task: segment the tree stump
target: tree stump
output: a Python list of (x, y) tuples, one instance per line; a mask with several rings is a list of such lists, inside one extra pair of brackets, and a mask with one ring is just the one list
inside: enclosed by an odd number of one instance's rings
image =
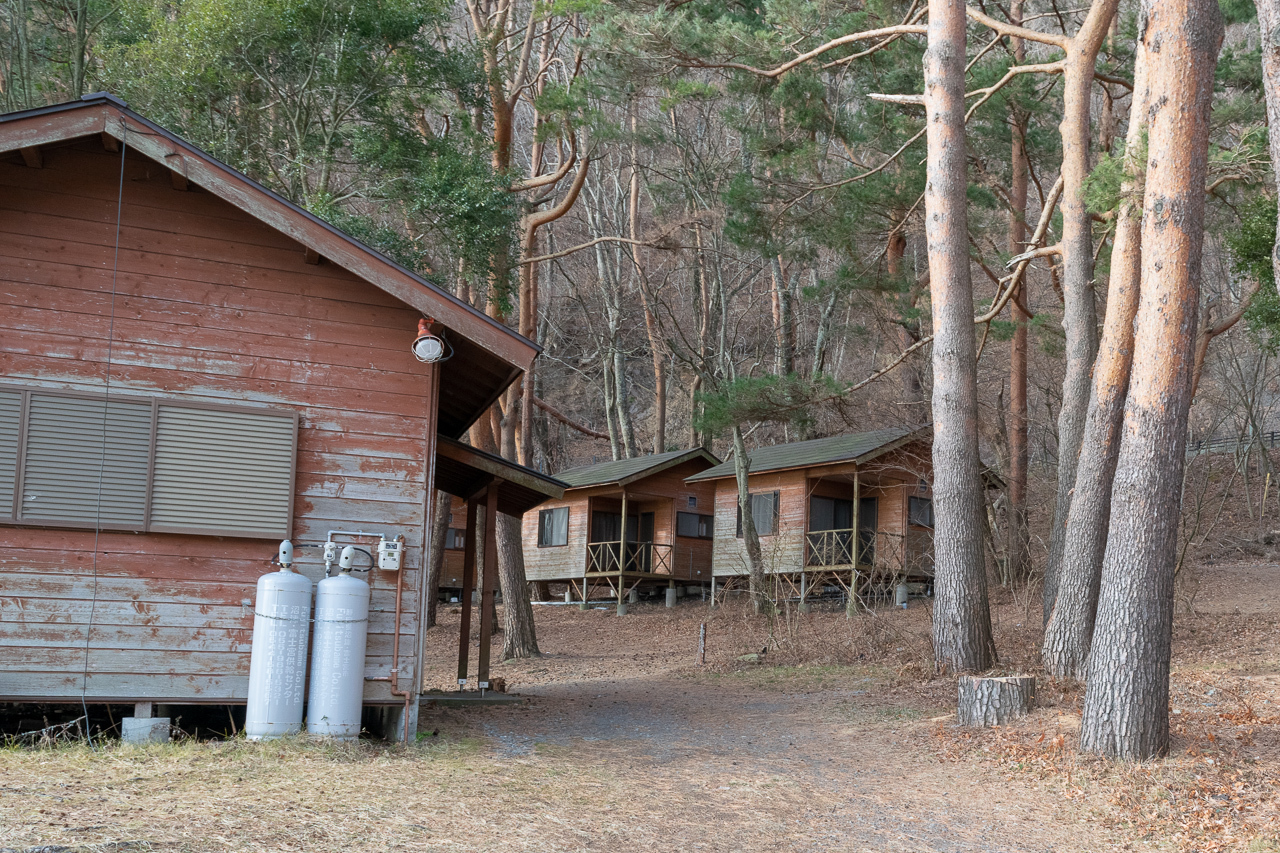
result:
[(1035, 692), (1035, 678), (1028, 676), (996, 677), (960, 676), (959, 684), (958, 722), (962, 725), (980, 727), (1001, 725), (1013, 718), (1024, 716), (1033, 708)]

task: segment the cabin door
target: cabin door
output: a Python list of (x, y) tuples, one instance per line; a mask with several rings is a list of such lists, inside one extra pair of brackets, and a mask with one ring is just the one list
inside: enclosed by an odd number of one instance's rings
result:
[(814, 496), (810, 501), (809, 531), (820, 535), (808, 537), (810, 551), (809, 566), (830, 566), (847, 565), (853, 562), (853, 504), (852, 500)]
[[(596, 543), (620, 543), (622, 534), (622, 513), (602, 511), (594, 511), (592, 515), (592, 531), (591, 542)], [(629, 544), (640, 543), (649, 543), (653, 542), (655, 519), (654, 512), (636, 514), (628, 513), (626, 535), (626, 540)], [(651, 549), (628, 547), (627, 571), (651, 571), (652, 556)], [(620, 563), (619, 545), (615, 544), (602, 552), (599, 562), (603, 564), (600, 571), (617, 571)]]
[(639, 513), (638, 519), (633, 516), (628, 525), (628, 542), (644, 543), (643, 546), (635, 549), (633, 558), (628, 560), (630, 570), (636, 570), (646, 572), (652, 572), (653, 556), (652, 544), (654, 540), (655, 524), (655, 514), (651, 512)]
[(875, 559), (876, 533), (878, 526), (878, 499), (874, 497), (864, 497), (859, 500), (858, 518), (859, 564), (866, 565), (874, 564)]

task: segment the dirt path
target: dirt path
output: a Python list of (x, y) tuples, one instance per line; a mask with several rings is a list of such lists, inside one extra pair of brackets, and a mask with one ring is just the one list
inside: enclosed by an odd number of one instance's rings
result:
[[(917, 667), (929, 624), (923, 608), (892, 614), (877, 640), (889, 654), (867, 653), (863, 664), (808, 663), (794, 667), (770, 654), (758, 665), (736, 659), (769, 644), (759, 621), (729, 608), (711, 612), (697, 601), (673, 609), (643, 604), (622, 620), (606, 609), (538, 608), (539, 631), (546, 658), (498, 665), (494, 671), (530, 702), (523, 706), (424, 710), (422, 728), (479, 738), (492, 759), (590, 779), (601, 787), (558, 819), (578, 835), (581, 846), (551, 847), (547, 850), (866, 851), (1089, 851), (1123, 848), (1064, 797), (998, 775), (980, 762), (946, 762), (937, 757), (935, 732), (954, 699), (895, 676), (900, 667)], [(867, 635), (867, 623), (851, 623), (833, 608), (772, 629), (789, 635), (792, 645), (847, 661)], [(429, 635), (436, 682), (444, 689), (453, 681), (457, 615), (445, 612), (441, 629)], [(700, 623), (708, 623), (708, 667), (695, 666), (694, 653)], [(547, 803), (572, 799), (572, 787), (551, 787)]]
[[(866, 691), (847, 689), (810, 693), (776, 692), (748, 684), (724, 685), (658, 674), (634, 679), (543, 685), (525, 691), (533, 700), (527, 707), (468, 710), (466, 722), (487, 737), (498, 760), (569, 754), (591, 771), (626, 781), (620, 801), (567, 818), (585, 827), (607, 816), (618, 832), (602, 850), (955, 851), (1093, 851), (1109, 847), (1109, 839), (1061, 808), (1062, 802), (1038, 792), (1016, 788), (980, 769), (938, 762), (931, 756), (931, 726), (916, 709), (893, 708), (867, 699)], [(457, 711), (434, 711), (423, 719), (447, 728), (464, 722)]]

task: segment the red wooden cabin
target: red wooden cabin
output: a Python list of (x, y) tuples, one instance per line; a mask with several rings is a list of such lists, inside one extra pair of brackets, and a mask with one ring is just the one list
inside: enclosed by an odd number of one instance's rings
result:
[[(366, 678), (365, 701), (417, 713), (424, 544), (435, 486), (475, 501), (502, 482), (498, 510), (518, 515), (560, 490), (557, 483), (458, 445), (457, 440), (537, 355), (534, 344), (102, 94), (73, 103), (0, 116), (0, 701), (240, 703), (246, 695), (255, 583), (284, 537), (302, 546), (319, 544), (332, 529), (405, 536), (404, 570), (369, 572), (373, 593)], [(445, 343), (447, 360), (420, 364), (408, 349), (424, 316)], [(315, 581), (324, 573), (318, 550), (302, 547), (298, 567)]]

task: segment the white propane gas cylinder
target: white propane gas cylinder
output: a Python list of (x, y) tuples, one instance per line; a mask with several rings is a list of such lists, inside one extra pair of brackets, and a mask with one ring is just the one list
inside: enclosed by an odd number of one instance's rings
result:
[(360, 734), (363, 699), (365, 655), (370, 587), (366, 582), (344, 573), (319, 581), (316, 592), (315, 626), (307, 717), (307, 731), (312, 734), (329, 736), (342, 740), (354, 740)]
[(308, 578), (283, 568), (260, 577), (257, 587), (245, 727), (247, 739), (275, 738), (301, 732), (311, 605), (312, 583)]

